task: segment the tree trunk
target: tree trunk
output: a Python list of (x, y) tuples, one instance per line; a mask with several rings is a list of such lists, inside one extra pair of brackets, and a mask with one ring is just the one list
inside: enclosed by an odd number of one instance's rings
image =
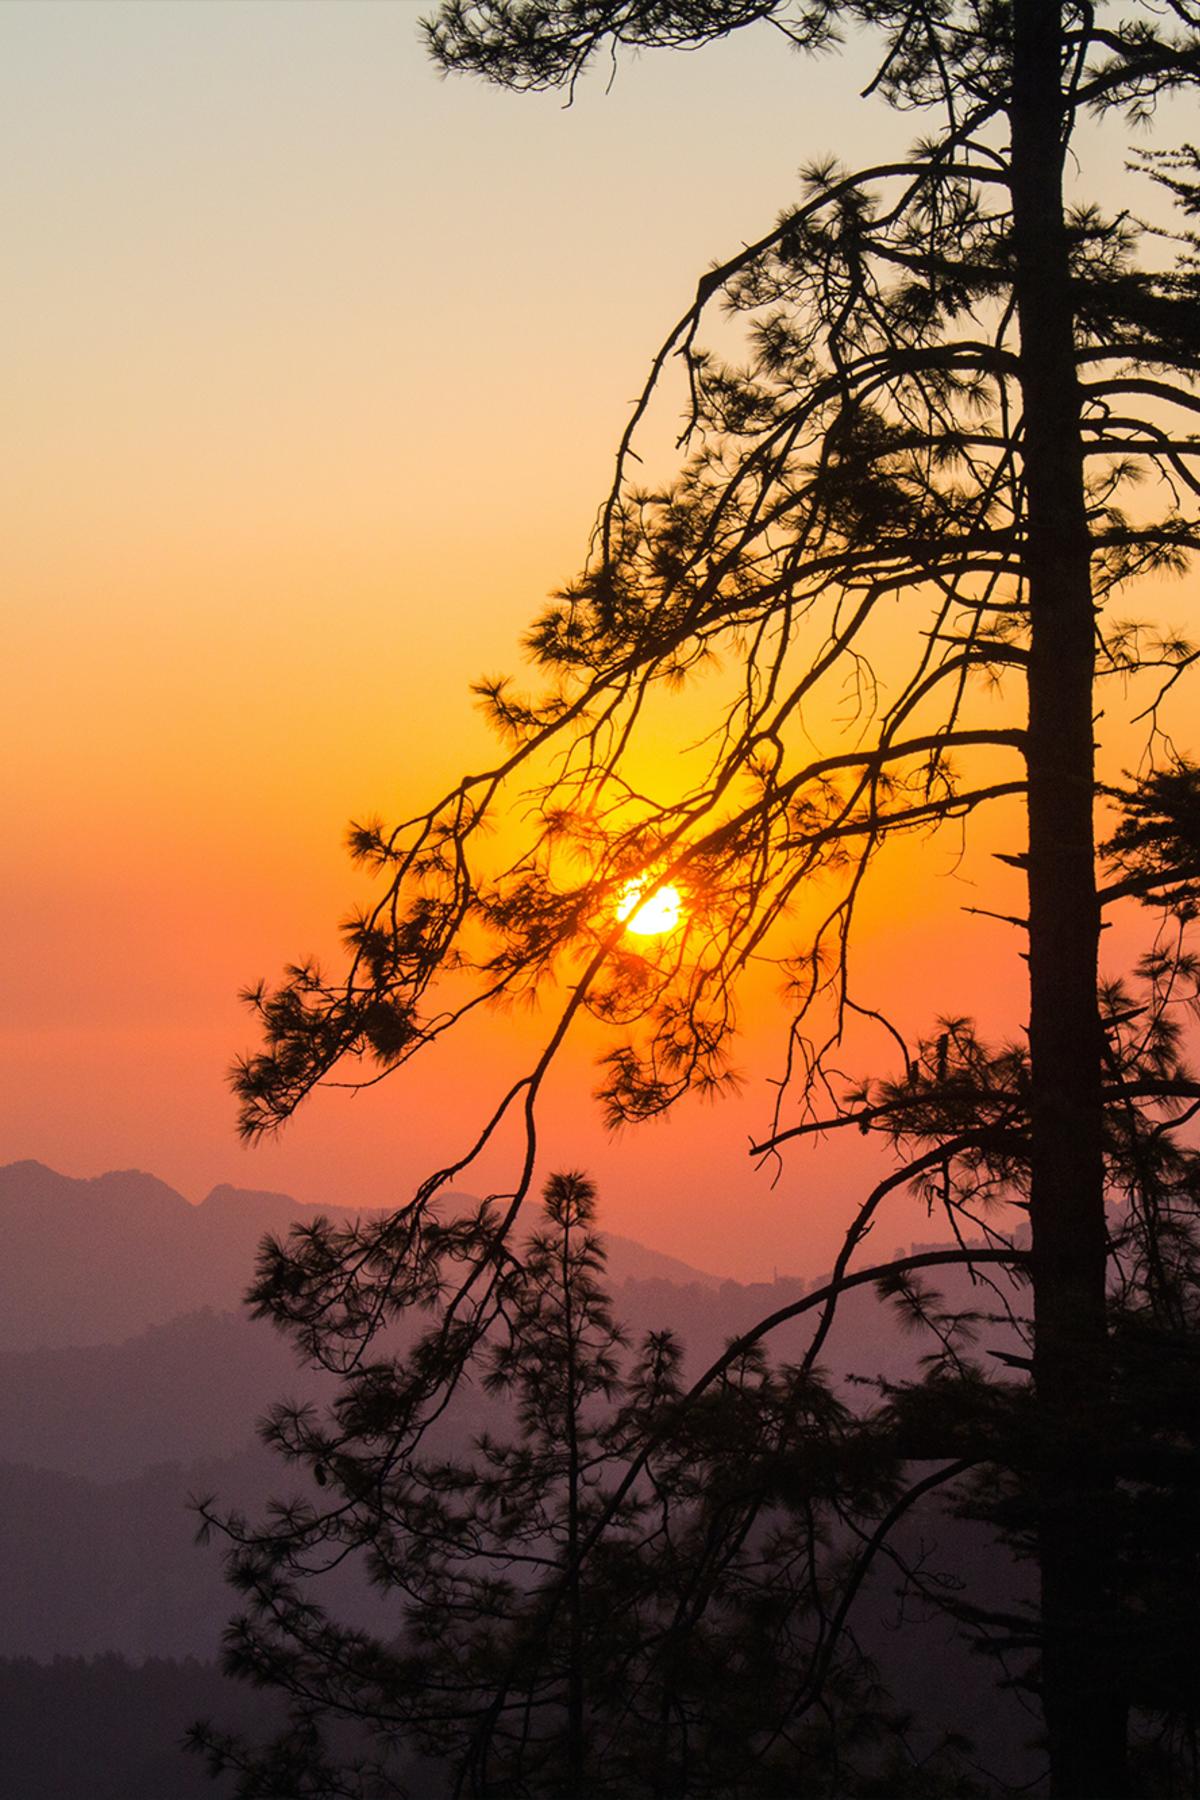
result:
[(1028, 702), (1032, 1266), (1035, 1328), (1034, 1368), (1039, 1422), (1039, 1535), (1042, 1623), (1042, 1685), (1054, 1800), (1104, 1800), (1126, 1794), (1126, 1727), (1112, 1581), (1111, 1480), (1105, 1427), (1110, 1386), (1105, 1305), (1106, 1239), (1102, 1150), (1101, 1035), (1097, 1004), (1098, 909), (1092, 820), (1094, 625), (1067, 236), (1063, 210), (1062, 175), (1066, 127), (1061, 8), (1056, 0), (1013, 0), (1014, 58), (1011, 108), (1014, 286), (1019, 323), (1028, 533), (1026, 564), (1031, 633)]
[(566, 1363), (565, 1428), (567, 1455), (567, 1585), (566, 1600), (568, 1625), (567, 1718), (567, 1793), (574, 1796), (582, 1791), (584, 1763), (583, 1629), (580, 1587), (580, 1487), (581, 1475), (578, 1432), (577, 1348), (572, 1303), (571, 1233), (569, 1221), (564, 1223), (562, 1232), (560, 1276), (563, 1296)]

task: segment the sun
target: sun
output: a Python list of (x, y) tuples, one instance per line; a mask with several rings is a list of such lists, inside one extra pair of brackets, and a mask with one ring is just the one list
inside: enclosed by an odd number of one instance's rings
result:
[(638, 936), (664, 935), (675, 929), (682, 916), (682, 901), (678, 890), (672, 886), (664, 886), (647, 891), (644, 883), (632, 880), (623, 887), (616, 909), (616, 917), (624, 922), (627, 931)]

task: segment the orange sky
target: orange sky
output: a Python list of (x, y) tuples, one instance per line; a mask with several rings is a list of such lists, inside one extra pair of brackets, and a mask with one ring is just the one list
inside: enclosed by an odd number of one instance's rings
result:
[[(908, 126), (857, 100), (864, 59), (803, 65), (769, 32), (746, 32), (702, 56), (653, 57), (623, 65), (611, 94), (586, 83), (574, 108), (436, 78), (416, 42), (417, 4), (9, 2), (0, 12), (0, 122), (7, 275), (3, 580), (5, 596), (2, 982), (0, 1160), (32, 1155), (76, 1175), (141, 1165), (198, 1199), (215, 1182), (286, 1189), (307, 1200), (385, 1202), (458, 1147), (461, 1119), (493, 1090), (505, 1030), (487, 1027), (466, 1069), (458, 1052), (358, 1100), (322, 1095), (278, 1142), (248, 1153), (236, 1144), (223, 1069), (251, 1040), (236, 989), (291, 957), (327, 948), (353, 890), (340, 844), (350, 815), (412, 807), (488, 749), (465, 692), (470, 678), (511, 667), (524, 621), (579, 561), (616, 438), (651, 351), (708, 263), (764, 229), (793, 192), (796, 165), (835, 146), (861, 160), (904, 141)], [(741, 1277), (824, 1267), (856, 1170), (832, 1153), (790, 1169), (773, 1193), (743, 1154), (766, 1112), (779, 1008), (767, 984), (752, 998), (745, 1101), (607, 1141), (590, 1115), (588, 1051), (571, 1053), (558, 1076), (546, 1155), (592, 1166), (614, 1228)], [(1012, 950), (1000, 927), (957, 929), (962, 883), (945, 883), (918, 918), (893, 889), (875, 904), (864, 963), (897, 1002), (1011, 1013)]]

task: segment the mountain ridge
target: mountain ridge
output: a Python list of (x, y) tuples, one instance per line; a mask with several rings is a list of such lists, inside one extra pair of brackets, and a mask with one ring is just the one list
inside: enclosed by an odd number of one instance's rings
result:
[[(0, 1238), (7, 1246), (0, 1278), (0, 1351), (116, 1344), (148, 1328), (209, 1307), (221, 1310), (237, 1308), (253, 1276), (257, 1249), (264, 1236), (322, 1216), (377, 1216), (384, 1209), (301, 1203), (287, 1194), (218, 1184), (194, 1203), (157, 1177), (141, 1169), (109, 1171), (93, 1177), (68, 1177), (31, 1158), (0, 1167)], [(656, 1280), (717, 1290), (724, 1279), (624, 1236), (604, 1233), (613, 1283)], [(442, 1203), (461, 1210), (478, 1203), (472, 1196), (448, 1190)]]

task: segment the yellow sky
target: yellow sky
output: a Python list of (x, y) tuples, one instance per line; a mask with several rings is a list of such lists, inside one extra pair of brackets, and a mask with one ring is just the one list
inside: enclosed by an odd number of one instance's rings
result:
[[(645, 362), (707, 264), (763, 230), (794, 193), (797, 165), (834, 147), (860, 160), (904, 141), (909, 126), (858, 100), (863, 57), (805, 66), (767, 29), (697, 55), (625, 63), (609, 95), (592, 79), (573, 106), (437, 79), (419, 49), (417, 3), (9, 1), (0, 11), (0, 199), (7, 256), (0, 573), (6, 598), (2, 826), (8, 851), (0, 939), (6, 1007), (0, 1046), (0, 1158), (35, 1156), (78, 1175), (129, 1164), (150, 1168), (195, 1198), (219, 1181), (286, 1188), (303, 1198), (383, 1203), (459, 1143), (452, 1128), (489, 1087), (488, 1050), (470, 1073), (448, 1062), (359, 1101), (323, 1096), (279, 1143), (249, 1154), (235, 1146), (223, 1069), (251, 1039), (235, 991), (293, 956), (328, 947), (353, 889), (339, 845), (350, 815), (412, 807), (489, 747), (465, 692), (470, 678), (514, 666), (516, 639), (546, 593), (574, 572)], [(557, 1078), (562, 1154), (592, 1161), (616, 1228), (740, 1275), (819, 1265), (831, 1238), (793, 1188), (772, 1195), (748, 1174), (743, 1146), (764, 1115), (761, 1082), (746, 1113), (723, 1109), (607, 1145), (585, 1114), (590, 1075), (581, 1051)], [(897, 919), (875, 953), (882, 977), (930, 925)], [(979, 950), (947, 950), (943, 972), (979, 978)], [(761, 1032), (746, 1060), (765, 1070)]]

